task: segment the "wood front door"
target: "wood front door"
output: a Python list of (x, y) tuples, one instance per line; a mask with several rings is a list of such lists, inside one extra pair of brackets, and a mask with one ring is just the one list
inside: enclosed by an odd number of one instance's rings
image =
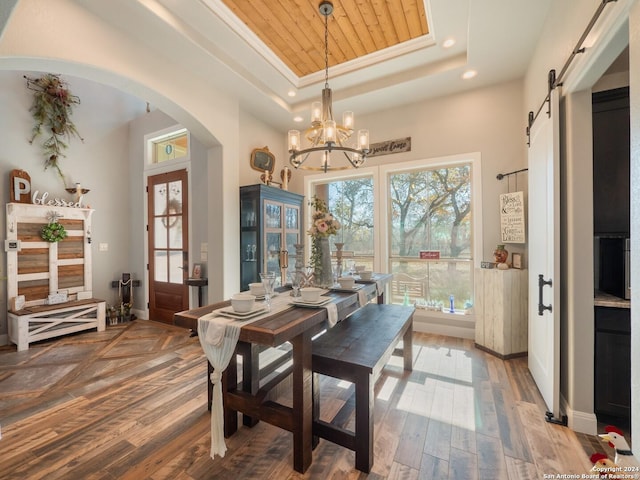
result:
[(148, 203), (149, 299), (149, 319), (173, 324), (173, 313), (189, 309), (188, 288), (185, 282), (188, 272), (188, 190), (186, 169), (148, 177), (147, 193)]

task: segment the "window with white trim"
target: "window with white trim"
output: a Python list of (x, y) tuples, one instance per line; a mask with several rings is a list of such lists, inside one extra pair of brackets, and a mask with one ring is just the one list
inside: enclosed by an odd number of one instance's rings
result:
[[(418, 303), (435, 310), (449, 312), (451, 298), (456, 313), (473, 303), (473, 280), (474, 260), (481, 258), (482, 244), (481, 217), (476, 213), (481, 211), (480, 171), (480, 154), (469, 154), (419, 161), (407, 162), (357, 170), (348, 175), (343, 172), (336, 175), (326, 174), (308, 176), (306, 180), (306, 198), (316, 195), (328, 201), (329, 209), (343, 225), (342, 231), (331, 239), (332, 244), (343, 241), (345, 251), (359, 263), (375, 270), (394, 274), (389, 300), (394, 303)], [(347, 255), (345, 265), (350, 261)]]

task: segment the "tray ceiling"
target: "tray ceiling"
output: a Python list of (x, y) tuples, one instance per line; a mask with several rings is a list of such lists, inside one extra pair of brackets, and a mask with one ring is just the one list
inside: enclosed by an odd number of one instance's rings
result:
[[(334, 10), (329, 19), (329, 65), (333, 66), (427, 35), (429, 28), (423, 0), (333, 0)], [(319, 0), (222, 0), (225, 5), (276, 55), (300, 78), (324, 69), (324, 17), (318, 12)]]

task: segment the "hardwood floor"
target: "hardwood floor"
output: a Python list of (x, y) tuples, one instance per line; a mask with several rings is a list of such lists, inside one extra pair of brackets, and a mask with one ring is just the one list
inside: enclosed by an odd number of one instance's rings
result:
[[(305, 476), (292, 471), (292, 435), (262, 422), (253, 428), (242, 427), (227, 443), (226, 457), (210, 459), (210, 417), (206, 407), (206, 365), (198, 339), (189, 337), (186, 330), (154, 322), (140, 320), (107, 328), (105, 332), (89, 332), (31, 345), (28, 351), (18, 353), (14, 346), (0, 347), (0, 479), (300, 479), (491, 479), (528, 480), (556, 474), (586, 473), (591, 467), (588, 456), (596, 450), (605, 452), (605, 445), (595, 437), (574, 434), (571, 430), (544, 422), (544, 404), (526, 368), (526, 358), (502, 361), (473, 347), (472, 341), (425, 334), (414, 335), (414, 371), (406, 375), (399, 358), (391, 360), (376, 388), (375, 415), (375, 463), (369, 476), (354, 469), (354, 453), (322, 439)], [(323, 417), (336, 414), (348, 424), (353, 421), (353, 385), (323, 377), (322, 392)]]

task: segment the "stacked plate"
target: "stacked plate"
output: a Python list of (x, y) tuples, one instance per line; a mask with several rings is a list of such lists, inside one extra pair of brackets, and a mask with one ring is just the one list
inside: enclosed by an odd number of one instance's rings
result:
[(319, 301), (305, 301), (300, 298), (296, 298), (292, 299), (291, 304), (297, 306), (301, 307), (314, 308), (324, 305), (332, 301), (332, 297), (320, 296)]
[(264, 305), (260, 305), (255, 307), (251, 310), (247, 312), (238, 312), (234, 311), (232, 307), (226, 307), (219, 310), (217, 312), (218, 315), (239, 320), (246, 320), (254, 317), (263, 313), (268, 310)]
[(356, 284), (351, 288), (344, 288), (338, 284), (337, 284), (330, 288), (332, 289), (329, 290), (336, 292), (346, 292), (351, 293), (356, 291), (362, 288), (364, 288), (364, 285), (360, 284)]

